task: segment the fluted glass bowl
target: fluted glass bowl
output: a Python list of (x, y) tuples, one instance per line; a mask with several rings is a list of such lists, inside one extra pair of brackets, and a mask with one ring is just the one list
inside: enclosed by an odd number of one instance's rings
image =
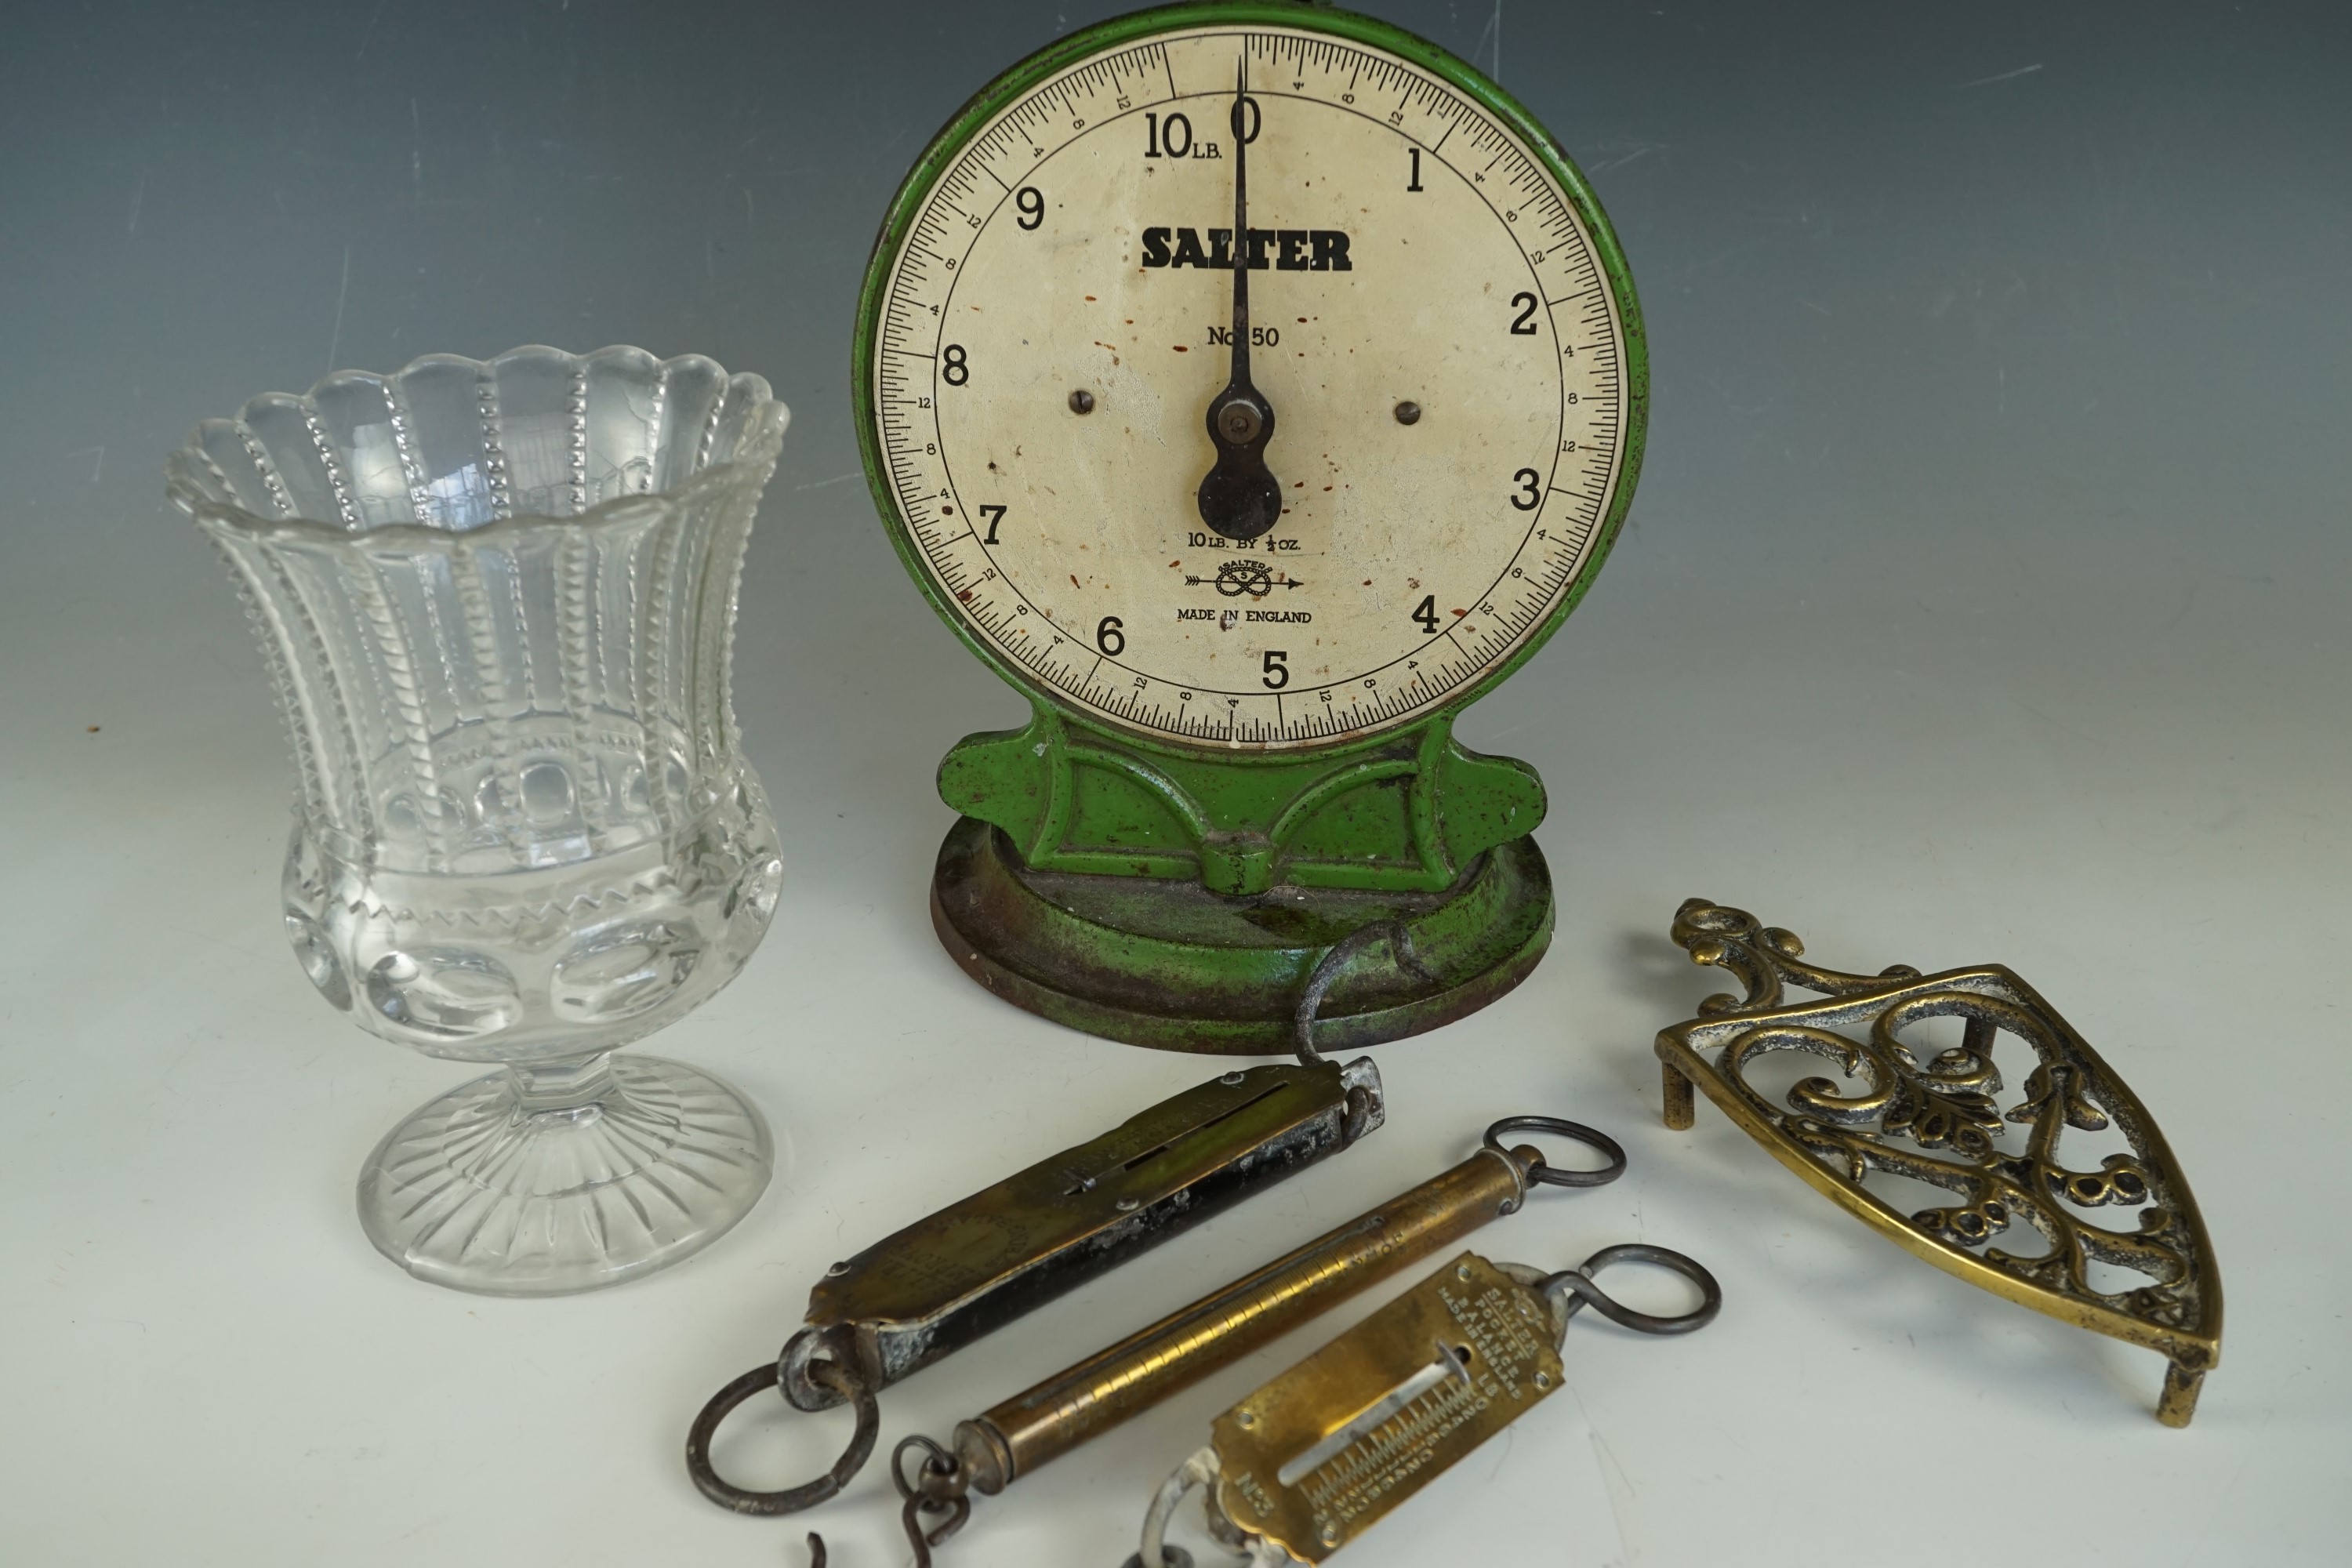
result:
[(632, 347), (580, 355), (528, 346), (483, 363), (436, 354), (388, 376), (340, 372), (300, 397), (269, 394), (198, 428), (167, 464), (167, 492), (224, 552), (261, 637), (295, 750), (299, 788), (283, 882), (285, 930), (304, 970), (325, 998), (375, 1035), (434, 1056), (504, 1066), (429, 1105), (388, 1134), (361, 1174), (360, 1215), (375, 1246), (422, 1279), (501, 1295), (576, 1291), (653, 1270), (700, 1248), (742, 1217), (768, 1183), (772, 1145), (757, 1109), (709, 1073), (613, 1049), (675, 1021), (732, 979), (766, 931), (782, 876), (774, 829), (760, 784), (740, 754), (729, 689), (732, 632), (742, 554), (789, 416), (764, 382), (694, 355), (662, 362)]

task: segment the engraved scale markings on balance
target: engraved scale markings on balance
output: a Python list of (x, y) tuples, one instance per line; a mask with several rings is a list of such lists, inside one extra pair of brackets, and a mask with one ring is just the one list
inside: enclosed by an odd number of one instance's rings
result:
[[(1708, 1270), (1684, 1254), (1640, 1243), (1601, 1248), (1578, 1268), (1551, 1274), (1466, 1253), (1238, 1403), (1213, 1423), (1212, 1444), (1195, 1452), (1160, 1488), (1146, 1516), (1140, 1544), (1126, 1568), (1189, 1568), (1190, 1555), (1164, 1540), (1168, 1522), (1187, 1491), (1204, 1486), (1211, 1532), (1248, 1552), (1255, 1568), (1323, 1562), (1563, 1384), (1560, 1348), (1573, 1314), (1589, 1304), (1622, 1327), (1651, 1334), (1686, 1334), (1714, 1321), (1722, 1293)], [(1631, 1261), (1659, 1266), (1682, 1275), (1701, 1291), (1697, 1307), (1662, 1318), (1623, 1307), (1591, 1279), (1604, 1268)]]

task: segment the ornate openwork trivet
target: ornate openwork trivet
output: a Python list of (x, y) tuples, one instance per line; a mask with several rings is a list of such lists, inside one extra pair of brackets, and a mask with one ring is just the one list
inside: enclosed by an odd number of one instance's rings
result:
[[(1727, 968), (1746, 984), (1744, 999), (1718, 994), (1701, 1003), (1700, 1016), (1659, 1034), (1667, 1126), (1682, 1131), (1694, 1124), (1694, 1081), (1742, 1128), (1819, 1190), (1913, 1253), (1972, 1284), (2072, 1323), (2159, 1352), (2169, 1363), (2157, 1415), (2168, 1426), (2189, 1425), (2204, 1373), (2218, 1363), (2222, 1315), (2221, 1283), (2193, 1196), (2158, 1127), (2132, 1091), (2044, 999), (2005, 966), (1990, 965), (1926, 974), (1899, 964), (1870, 977), (1805, 963), (1800, 939), (1739, 910), (1693, 899), (1678, 910), (1671, 935), (1699, 963)], [(1748, 1080), (1754, 1063), (1781, 1050), (1821, 1055), (1868, 1087), (1848, 1095), (1825, 1078), (1805, 1079), (1776, 1104)], [(2024, 1042), (2039, 1058), (2007, 1121), (2029, 1127), (2021, 1149), (2004, 1149), (1993, 1043), (2003, 1030)], [(1933, 1184), (1955, 1194), (1953, 1205), (1905, 1215), (1863, 1185), (1874, 1168)], [(2095, 1171), (2071, 1170), (2058, 1159), (2062, 1128), (2098, 1131), (2115, 1126), (2132, 1151), (2105, 1157)], [(1966, 1019), (1963, 1043), (1922, 1063), (1902, 1037), (1925, 1020), (1943, 1016)], [(2111, 1295), (2088, 1282), (2092, 1260), (2140, 1271), (2153, 1282)], [(2021, 1258), (1989, 1243), (2016, 1224), (2040, 1235), (2048, 1251)], [(2109, 1205), (2137, 1208), (2137, 1230), (2114, 1230), (2091, 1223), (2086, 1211)], [(1782, 989), (1789, 984), (1825, 994), (1821, 1003), (1787, 1005)]]

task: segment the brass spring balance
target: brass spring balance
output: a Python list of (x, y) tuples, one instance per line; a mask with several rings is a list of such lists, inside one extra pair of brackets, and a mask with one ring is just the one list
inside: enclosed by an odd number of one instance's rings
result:
[[(833, 1497), (866, 1461), (879, 1431), (877, 1392), (1066, 1291), (1377, 1129), (1384, 1121), (1380, 1075), (1368, 1057), (1340, 1066), (1303, 1048), (1299, 1063), (1234, 1070), (1164, 1100), (1088, 1142), (1063, 1152), (938, 1212), (830, 1268), (812, 1291), (805, 1322), (777, 1358), (731, 1381), (703, 1407), (686, 1445), (689, 1474), (707, 1498), (740, 1513), (774, 1514), (801, 1510)], [(852, 1403), (856, 1419), (849, 1447), (825, 1476), (789, 1489), (751, 1490), (730, 1483), (712, 1468), (709, 1447), (721, 1420), (737, 1405), (772, 1386), (803, 1412)]]
[[(812, 1292), (804, 1323), (775, 1360), (736, 1377), (709, 1400), (690, 1429), (686, 1450), (689, 1477), (709, 1500), (738, 1512), (765, 1516), (798, 1511), (835, 1497), (870, 1457), (879, 1428), (877, 1392), (1318, 1159), (1349, 1146), (1385, 1121), (1380, 1072), (1369, 1057), (1339, 1065), (1322, 1057), (1314, 1044), (1318, 1016), (1333, 982), (1367, 950), (1385, 942), (1402, 968), (1426, 974), (1406, 930), (1392, 921), (1353, 931), (1326, 952), (1304, 983), (1292, 1017), (1297, 1063), (1230, 1071), (1159, 1103), (1088, 1142), (1063, 1152), (938, 1212), (829, 1268)], [(851, 1403), (856, 1419), (849, 1445), (827, 1473), (800, 1486), (765, 1491), (739, 1487), (718, 1475), (709, 1452), (719, 1426), (735, 1407), (773, 1385), (795, 1409), (815, 1412)]]
[[(1611, 1138), (1577, 1123), (1550, 1118), (1517, 1117), (1496, 1122), (1469, 1159), (957, 1426), (950, 1446), (919, 1436), (901, 1441), (893, 1456), (893, 1479), (904, 1500), (901, 1519), (919, 1568), (929, 1568), (930, 1551), (969, 1518), (971, 1493), (992, 1495), (1044, 1464), (1156, 1404), (1343, 1300), (1445, 1247), (1491, 1219), (1518, 1211), (1531, 1184), (1589, 1187), (1614, 1180), (1625, 1169), (1624, 1152)], [(1549, 1166), (1535, 1146), (1503, 1147), (1500, 1135), (1512, 1131), (1545, 1131), (1583, 1142), (1606, 1155), (1609, 1164), (1591, 1172)], [(925, 1456), (910, 1477), (904, 1460), (911, 1449)], [(925, 1513), (948, 1515), (927, 1529)]]
[[(1235, 1405), (1214, 1422), (1212, 1444), (1196, 1451), (1160, 1489), (1146, 1517), (1139, 1550), (1126, 1568), (1191, 1568), (1191, 1554), (1164, 1542), (1169, 1518), (1188, 1490), (1203, 1486), (1210, 1532), (1260, 1568), (1320, 1563), (1563, 1383), (1560, 1348), (1571, 1317), (1588, 1304), (1623, 1327), (1655, 1335), (1691, 1332), (1712, 1321), (1721, 1306), (1721, 1291), (1707, 1269), (1683, 1254), (1639, 1243), (1602, 1248), (1577, 1268), (1553, 1274), (1465, 1252), (1420, 1284)], [(1686, 1313), (1661, 1318), (1623, 1307), (1598, 1287), (1592, 1274), (1624, 1261), (1655, 1264), (1682, 1274), (1701, 1289), (1701, 1305)]]

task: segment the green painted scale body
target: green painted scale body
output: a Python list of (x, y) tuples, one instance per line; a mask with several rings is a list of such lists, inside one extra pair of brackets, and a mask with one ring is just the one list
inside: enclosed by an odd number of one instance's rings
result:
[[(1079, 1027), (1145, 1045), (1234, 1053), (1286, 1049), (1301, 986), (1334, 943), (1370, 924), (1410, 937), (1353, 961), (1331, 989), (1316, 1039), (1333, 1049), (1419, 1032), (1481, 1005), (1525, 976), (1549, 939), (1553, 894), (1530, 834), (1546, 812), (1535, 770), (1459, 745), (1454, 717), (1531, 658), (1591, 585), (1625, 515), (1643, 453), (1647, 357), (1630, 274), (1599, 204), (1546, 131), (1462, 59), (1383, 23), (1309, 5), (1212, 0), (1117, 18), (1058, 41), (994, 79), (932, 141), (888, 209), (862, 292), (854, 353), (856, 422), (873, 495), (910, 575), (968, 647), (1032, 702), (1025, 728), (966, 737), (942, 763), (940, 790), (963, 819), (947, 839), (933, 891), (934, 921), (956, 961), (1003, 996)], [(1223, 537), (1193, 493), (1221, 439), (1202, 424), (1232, 358), (1272, 405), (1265, 459), (1284, 486), (1282, 521), (1261, 537)], [(1224, 323), (1236, 280), (1253, 290), (1244, 363)], [(1246, 155), (1249, 209), (1234, 228), (1234, 168)]]

